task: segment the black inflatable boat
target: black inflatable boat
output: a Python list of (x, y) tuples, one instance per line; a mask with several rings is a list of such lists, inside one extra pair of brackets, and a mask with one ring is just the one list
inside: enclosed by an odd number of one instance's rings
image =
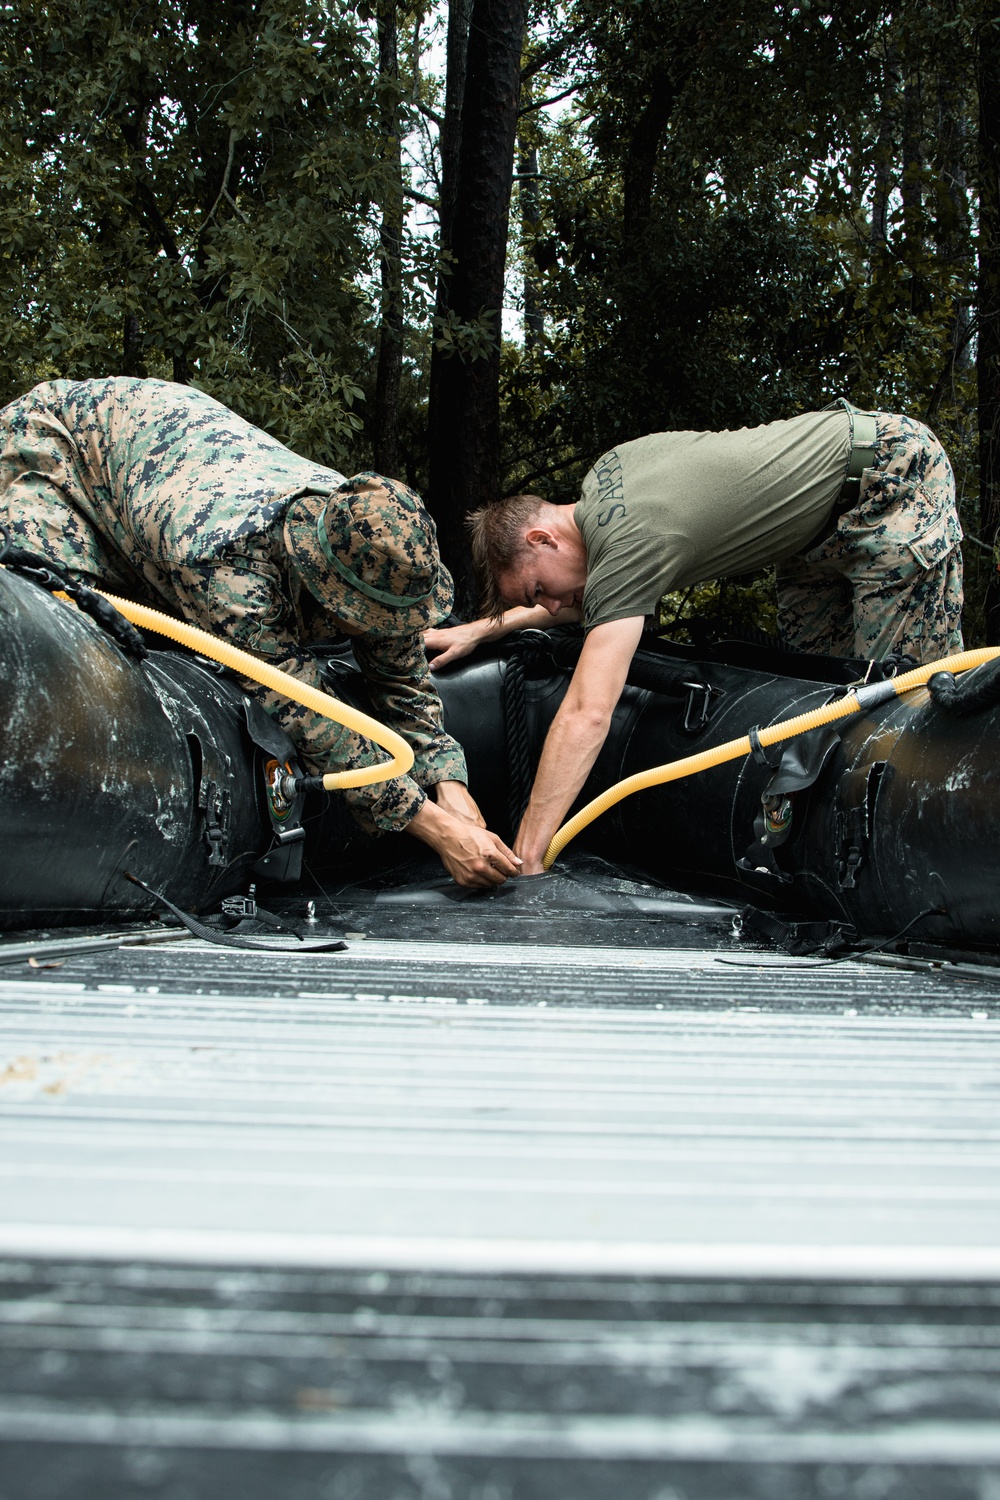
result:
[[(297, 881), (305, 847), (314, 873), (348, 875), (359, 841), (337, 800), (287, 805), (271, 794), (274, 764), (295, 766), (294, 750), (277, 725), (244, 696), (234, 676), (180, 650), (154, 650), (142, 661), (130, 656), (99, 624), (10, 570), (0, 570), (5, 664), (0, 691), (5, 727), (0, 925), (11, 928), (134, 916), (149, 910), (149, 897), (124, 878), (127, 871), (187, 910), (204, 910), (260, 880)], [(691, 893), (721, 896), (797, 915), (848, 923), (863, 934), (894, 934), (905, 928), (924, 940), (989, 949), (999, 947), (1000, 785), (996, 748), (1000, 718), (1000, 676), (994, 662), (930, 693), (924, 688), (798, 738), (624, 800), (583, 834), (587, 847)], [(732, 643), (692, 649), (646, 637), (636, 655), (608, 739), (579, 802), (627, 776), (815, 708), (859, 680), (875, 681), (895, 665), (800, 656)], [(521, 813), (544, 736), (564, 694), (581, 644), (578, 632), (524, 633), (439, 675), (448, 728), (466, 747), (472, 791), (491, 826), (509, 836)], [(351, 659), (331, 655), (329, 671), (333, 692), (364, 709), (364, 684)]]

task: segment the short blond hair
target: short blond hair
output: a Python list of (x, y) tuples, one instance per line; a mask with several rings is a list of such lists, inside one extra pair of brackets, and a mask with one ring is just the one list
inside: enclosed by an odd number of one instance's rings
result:
[(522, 494), (505, 498), (470, 513), (466, 520), (470, 536), (472, 558), (481, 590), (483, 613), (496, 620), (503, 613), (505, 608), (499, 585), (500, 577), (511, 570), (527, 550), (525, 535), (546, 502), (536, 495)]

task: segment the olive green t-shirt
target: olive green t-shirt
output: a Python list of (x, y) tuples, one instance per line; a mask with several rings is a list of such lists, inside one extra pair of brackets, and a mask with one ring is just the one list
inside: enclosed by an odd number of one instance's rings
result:
[(712, 578), (753, 571), (800, 551), (823, 527), (842, 488), (850, 446), (850, 419), (845, 409), (809, 413), (756, 427), (716, 432), (663, 432), (623, 443), (600, 459), (583, 481), (582, 497), (573, 510), (587, 553), (587, 580), (582, 602), (586, 629), (623, 618), (653, 614), (663, 593)]

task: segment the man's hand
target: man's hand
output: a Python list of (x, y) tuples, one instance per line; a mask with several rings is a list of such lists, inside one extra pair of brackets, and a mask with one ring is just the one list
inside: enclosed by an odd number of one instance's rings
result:
[(438, 653), (430, 663), (431, 670), (435, 671), (469, 654), (484, 641), (490, 638), (490, 627), (495, 623), (487, 619), (482, 619), (447, 628), (432, 628), (424, 632), (424, 642), (429, 651)]
[(473, 888), (489, 888), (500, 885), (509, 877), (519, 873), (521, 862), (497, 836), (463, 816), (457, 816), (429, 798), (407, 826), (407, 830), (435, 849), (450, 876), (460, 885)]

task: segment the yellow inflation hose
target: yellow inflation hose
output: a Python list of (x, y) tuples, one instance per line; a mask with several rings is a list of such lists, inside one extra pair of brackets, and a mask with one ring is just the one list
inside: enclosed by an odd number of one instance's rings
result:
[[(891, 679), (851, 689), (846, 695), (806, 713), (758, 730), (759, 744), (765, 747), (847, 717), (924, 685), (934, 673), (945, 671), (954, 674), (970, 670), (1000, 656), (1000, 646), (966, 651), (951, 657), (920, 666)], [(542, 860), (546, 871), (570, 841), (586, 827), (613, 806), (636, 792), (689, 776), (752, 753), (750, 738), (746, 735), (718, 746), (633, 775), (607, 789), (562, 826), (553, 837)]]
[(367, 767), (323, 775), (323, 788), (329, 791), (375, 784), (408, 773), (414, 762), (413, 750), (401, 736), (372, 718), (324, 692), (297, 680), (294, 676), (255, 657), (225, 640), (146, 606), (109, 595), (102, 596), (137, 627), (157, 633), (191, 649), (373, 741), (393, 758)]

